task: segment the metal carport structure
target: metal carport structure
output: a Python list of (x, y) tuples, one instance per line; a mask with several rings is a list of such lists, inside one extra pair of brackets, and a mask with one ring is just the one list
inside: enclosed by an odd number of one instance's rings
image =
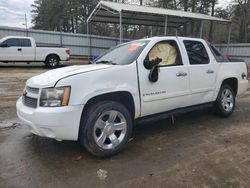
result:
[(218, 22), (225, 23), (230, 25), (228, 39), (228, 43), (230, 43), (231, 29), (231, 21), (203, 14), (168, 9), (152, 7), (126, 4), (103, 1), (100, 1), (88, 18), (87, 21), (87, 33), (89, 34), (89, 22), (95, 22), (110, 23), (119, 24), (120, 32), (120, 43), (122, 43), (123, 35), (122, 24), (131, 25), (138, 25), (151, 26), (164, 27), (164, 34), (167, 35), (167, 28), (173, 28), (177, 29), (193, 20), (200, 21), (200, 36), (202, 39), (203, 27), (203, 22), (205, 21)]

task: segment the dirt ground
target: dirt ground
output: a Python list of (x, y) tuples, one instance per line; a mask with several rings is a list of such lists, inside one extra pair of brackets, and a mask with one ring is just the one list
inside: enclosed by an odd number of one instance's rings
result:
[(97, 187), (106, 188), (115, 187), (119, 188), (132, 187), (144, 187), (209, 188), (228, 188), (249, 187), (250, 183), (250, 88), (244, 96), (237, 99), (237, 106), (234, 114), (229, 119), (222, 119), (214, 116), (209, 108), (176, 117), (176, 121), (174, 125), (168, 120), (145, 125), (135, 126), (133, 137), (124, 151), (110, 159), (99, 159), (90, 155), (76, 142), (65, 141), (61, 142), (36, 136), (29, 133), (27, 128), (21, 124), (17, 118), (15, 108), (15, 102), (22, 92), (26, 80), (32, 76), (47, 71), (42, 65), (0, 65), (0, 187), (21, 187), (25, 188), (52, 187), (84, 187), (88, 188)]

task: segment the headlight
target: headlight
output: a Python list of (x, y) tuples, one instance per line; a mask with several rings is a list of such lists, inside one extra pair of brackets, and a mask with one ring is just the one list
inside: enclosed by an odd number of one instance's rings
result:
[(52, 107), (67, 106), (69, 101), (70, 95), (70, 87), (59, 87), (57, 88), (48, 88), (42, 89), (40, 99), (40, 106), (43, 107)]

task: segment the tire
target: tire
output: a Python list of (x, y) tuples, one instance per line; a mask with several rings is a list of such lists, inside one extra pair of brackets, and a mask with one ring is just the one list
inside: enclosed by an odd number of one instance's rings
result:
[(59, 64), (60, 60), (58, 56), (54, 55), (51, 55), (47, 57), (45, 63), (46, 66), (51, 69), (56, 68), (60, 65)]
[(132, 127), (133, 127), (131, 115), (127, 109), (121, 104), (117, 102), (109, 101), (102, 101), (104, 102), (99, 102), (93, 105), (86, 110), (82, 117), (80, 128), (79, 139), (80, 143), (93, 155), (99, 157), (109, 157), (121, 151), (126, 145), (131, 136), (132, 132)]
[(235, 94), (233, 90), (229, 85), (225, 84), (222, 85), (215, 103), (215, 111), (218, 116), (223, 117), (229, 117), (233, 112), (235, 108)]

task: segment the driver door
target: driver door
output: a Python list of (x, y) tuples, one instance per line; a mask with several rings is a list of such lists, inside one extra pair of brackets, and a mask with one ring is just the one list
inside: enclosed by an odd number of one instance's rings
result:
[[(183, 58), (180, 52), (180, 48), (177, 39), (173, 38), (172, 40), (159, 41), (151, 45), (149, 50), (144, 58), (139, 59), (138, 64), (138, 70), (140, 87), (141, 103), (141, 117), (145, 116), (163, 112), (187, 106), (189, 105), (189, 101), (188, 97), (190, 93), (189, 88), (189, 74), (187, 65), (184, 63)], [(144, 59), (149, 60), (156, 57), (163, 59), (159, 65), (158, 72), (158, 79), (155, 83), (149, 80), (149, 75), (151, 70), (146, 69), (144, 65)]]
[(8, 39), (1, 43), (5, 46), (0, 48), (0, 52), (1, 60), (4, 61), (21, 61), (23, 60), (23, 56), (21, 44), (20, 39), (16, 38), (12, 38)]

